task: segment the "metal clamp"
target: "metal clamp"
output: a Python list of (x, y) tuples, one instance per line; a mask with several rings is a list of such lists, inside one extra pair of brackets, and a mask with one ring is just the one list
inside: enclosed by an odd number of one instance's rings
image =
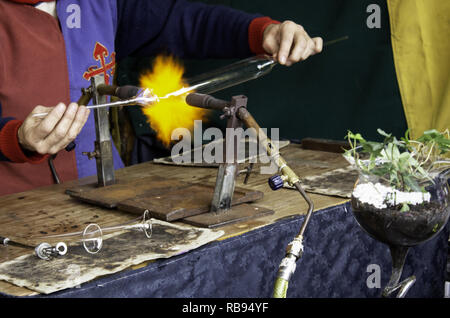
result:
[(68, 249), (66, 244), (62, 242), (57, 243), (55, 247), (53, 247), (48, 243), (43, 243), (39, 244), (35, 249), (35, 254), (40, 258), (46, 260), (50, 260), (54, 257), (58, 256), (62, 256), (66, 254)]

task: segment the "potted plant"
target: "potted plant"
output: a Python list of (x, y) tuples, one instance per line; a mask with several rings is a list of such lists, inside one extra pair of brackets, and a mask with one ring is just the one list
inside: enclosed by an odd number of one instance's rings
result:
[(344, 157), (359, 170), (359, 177), (352, 193), (351, 203), (353, 214), (359, 225), (373, 237), (389, 246), (392, 258), (392, 272), (390, 280), (383, 292), (383, 296), (390, 296), (394, 291), (399, 290), (397, 297), (404, 297), (415, 280), (413, 276), (399, 283), (405, 259), (410, 247), (424, 242), (432, 238), (442, 230), (448, 221), (450, 215), (448, 182), (447, 175), (450, 170), (450, 161), (447, 156), (450, 152), (450, 142), (448, 129), (443, 132), (432, 130), (427, 131), (419, 138), (415, 140), (409, 140), (408, 133), (400, 140), (378, 128), (378, 132), (384, 140), (380, 142), (367, 141), (359, 134), (355, 134), (349, 131), (347, 137), (351, 148), (344, 153)]

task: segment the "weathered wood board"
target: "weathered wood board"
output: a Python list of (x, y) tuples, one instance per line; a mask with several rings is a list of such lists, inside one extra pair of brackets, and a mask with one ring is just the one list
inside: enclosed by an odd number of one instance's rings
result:
[[(351, 198), (351, 194), (353, 190), (353, 187), (358, 177), (358, 171), (349, 165), (348, 167), (335, 169), (321, 174), (306, 177), (301, 179), (301, 183), (304, 190), (308, 192), (327, 195), (332, 195), (347, 198)], [(289, 185), (285, 185), (285, 187), (295, 189)]]
[[(174, 221), (187, 217), (209, 212), (214, 192), (215, 184), (205, 183), (191, 183), (174, 179), (155, 176), (144, 177), (129, 181), (118, 180), (116, 184), (104, 187), (97, 187), (89, 185), (72, 188), (66, 192), (76, 199), (95, 205), (107, 208), (114, 208), (134, 214), (142, 215), (145, 211), (149, 212), (150, 216), (165, 221)], [(236, 187), (233, 197), (232, 205), (255, 201), (263, 198), (263, 192)]]
[[(214, 192), (214, 185), (192, 184), (191, 185), (169, 191), (166, 191), (149, 195), (142, 195), (122, 201), (118, 203), (118, 209), (135, 214), (142, 215), (147, 209), (151, 216), (166, 221), (173, 221), (209, 212)], [(232, 206), (247, 202), (253, 202), (263, 198), (263, 193), (259, 191), (253, 191), (240, 188), (235, 188), (232, 202)]]
[(48, 261), (40, 259), (34, 255), (25, 255), (0, 264), (0, 279), (4, 280), (19, 286), (42, 293), (47, 294), (80, 285), (97, 277), (118, 272), (133, 265), (140, 264), (147, 261), (162, 258), (168, 258), (189, 251), (219, 238), (225, 232), (176, 225), (152, 219), (152, 235), (148, 240), (142, 232), (136, 231), (128, 231), (104, 240), (102, 249), (96, 254), (90, 254), (85, 251), (81, 243), (70, 246), (67, 254)]

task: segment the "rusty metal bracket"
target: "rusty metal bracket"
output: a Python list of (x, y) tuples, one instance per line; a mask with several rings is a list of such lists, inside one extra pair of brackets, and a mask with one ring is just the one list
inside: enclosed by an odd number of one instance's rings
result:
[[(115, 176), (112, 151), (112, 143), (110, 134), (109, 115), (109, 108), (95, 108), (94, 112), (96, 136), (96, 140), (94, 145), (95, 149), (93, 152), (83, 152), (83, 154), (87, 155), (89, 159), (95, 158), (97, 167), (98, 185), (101, 187), (111, 185), (115, 183)], [(93, 101), (94, 105), (106, 104), (107, 100), (106, 96), (99, 93), (97, 87), (105, 83), (103, 75), (98, 75), (91, 78), (91, 90), (93, 93)]]
[(238, 154), (238, 147), (242, 132), (243, 131), (236, 128), (242, 128), (243, 124), (236, 115), (239, 108), (247, 106), (247, 97), (240, 95), (233, 97), (229, 107), (226, 107), (225, 114), (228, 118), (227, 125), (223, 161), (219, 166), (213, 198), (211, 206), (211, 212), (220, 212), (229, 210), (231, 207), (231, 203), (234, 191), (238, 168), (237, 158)]

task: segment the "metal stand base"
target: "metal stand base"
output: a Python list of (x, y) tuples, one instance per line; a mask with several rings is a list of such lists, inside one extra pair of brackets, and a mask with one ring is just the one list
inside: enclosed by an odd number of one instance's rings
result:
[(269, 209), (252, 205), (246, 204), (242, 204), (234, 206), (229, 210), (220, 212), (211, 212), (186, 218), (182, 219), (181, 221), (188, 224), (199, 227), (210, 228), (215, 228), (231, 224), (265, 216), (270, 215), (274, 213), (274, 211)]
[[(214, 194), (214, 184), (204, 183), (190, 183), (174, 179), (152, 176), (129, 180), (118, 179), (114, 185), (100, 187), (96, 184), (87, 184), (66, 190), (67, 195), (84, 202), (111, 209), (116, 209), (134, 214), (142, 215), (147, 209), (151, 217), (170, 222), (178, 220), (183, 221), (189, 219), (194, 216), (198, 216), (201, 221), (204, 217), (209, 220), (214, 219), (216, 215), (220, 215), (220, 223), (228, 224), (268, 214), (267, 209), (251, 206), (245, 203), (257, 201), (263, 198), (263, 193), (259, 191), (237, 187), (234, 190), (234, 195), (230, 204), (233, 208), (219, 213), (211, 211), (211, 200)], [(198, 224), (206, 224), (209, 228), (209, 224), (218, 222), (206, 221), (208, 222), (198, 221)], [(241, 205), (247, 205), (248, 209), (240, 208)]]

